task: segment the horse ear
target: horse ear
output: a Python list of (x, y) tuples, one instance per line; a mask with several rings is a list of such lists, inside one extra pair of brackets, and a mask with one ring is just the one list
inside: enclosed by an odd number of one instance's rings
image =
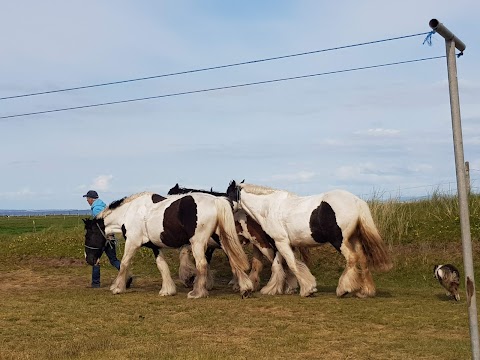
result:
[(175, 184), (174, 189), (179, 189), (179, 185), (177, 182), (176, 185)]
[(236, 183), (235, 180), (232, 180), (229, 184), (229, 185), (226, 192), (227, 192), (227, 194), (231, 192), (233, 192), (236, 187)]
[(240, 182), (243, 183), (245, 182), (245, 179), (244, 179)]

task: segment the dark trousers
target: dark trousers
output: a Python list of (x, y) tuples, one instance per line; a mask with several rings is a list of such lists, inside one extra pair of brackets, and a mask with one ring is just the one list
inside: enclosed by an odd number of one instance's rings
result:
[[(120, 268), (120, 262), (117, 257), (116, 254), (116, 244), (113, 240), (105, 247), (104, 252), (107, 256), (109, 260), (111, 265), (115, 267), (118, 271)], [(94, 265), (92, 268), (92, 287), (100, 287), (100, 265)]]

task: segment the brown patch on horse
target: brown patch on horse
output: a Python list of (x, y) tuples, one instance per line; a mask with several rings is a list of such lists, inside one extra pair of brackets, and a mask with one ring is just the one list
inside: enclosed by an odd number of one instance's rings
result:
[(248, 231), (256, 240), (262, 248), (270, 248), (274, 247), (274, 240), (264, 231), (260, 225), (249, 216), (248, 215), (246, 216), (247, 222), (247, 227)]
[(158, 194), (152, 194), (152, 201), (153, 203), (157, 203), (162, 201), (166, 199), (166, 198)]
[(336, 250), (339, 251), (342, 244), (343, 238), (342, 232), (337, 223), (335, 213), (330, 205), (326, 202), (322, 201), (318, 207), (312, 212), (310, 219), (310, 229), (312, 233), (311, 236), (317, 243), (324, 243), (328, 242), (333, 245)]
[(194, 235), (197, 224), (197, 206), (192, 196), (185, 196), (177, 200), (176, 200), (165, 209), (163, 224), (164, 229), (160, 236), (161, 241), (166, 245), (170, 247), (177, 248), (188, 243), (190, 238)]

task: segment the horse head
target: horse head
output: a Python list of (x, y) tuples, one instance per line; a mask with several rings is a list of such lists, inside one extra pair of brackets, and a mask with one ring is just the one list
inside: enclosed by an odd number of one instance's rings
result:
[(87, 263), (92, 266), (97, 264), (103, 252), (106, 243), (104, 219), (83, 219), (85, 226), (85, 258)]
[(176, 183), (176, 185), (169, 190), (167, 194), (170, 195), (180, 194), (182, 193), (178, 183)]
[[(227, 196), (235, 205), (236, 208), (236, 206), (240, 200), (240, 195), (241, 187), (237, 184), (235, 180), (232, 180), (229, 185), (226, 192)], [(239, 184), (244, 183), (245, 180), (244, 180)]]

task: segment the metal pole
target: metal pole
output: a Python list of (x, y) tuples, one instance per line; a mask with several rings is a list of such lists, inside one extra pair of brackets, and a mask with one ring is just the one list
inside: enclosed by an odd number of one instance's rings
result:
[(451, 112), (453, 136), (456, 170), (457, 184), (457, 188), (459, 203), (461, 229), (466, 291), (472, 354), (472, 358), (476, 360), (480, 360), (480, 354), (476, 297), (473, 265), (472, 248), (469, 217), (468, 198), (466, 183), (466, 177), (464, 163), (464, 157), (459, 99), (455, 48), (462, 52), (465, 50), (465, 45), (442, 24), (437, 19), (432, 19), (429, 23), (430, 27), (445, 38), (449, 87)]

